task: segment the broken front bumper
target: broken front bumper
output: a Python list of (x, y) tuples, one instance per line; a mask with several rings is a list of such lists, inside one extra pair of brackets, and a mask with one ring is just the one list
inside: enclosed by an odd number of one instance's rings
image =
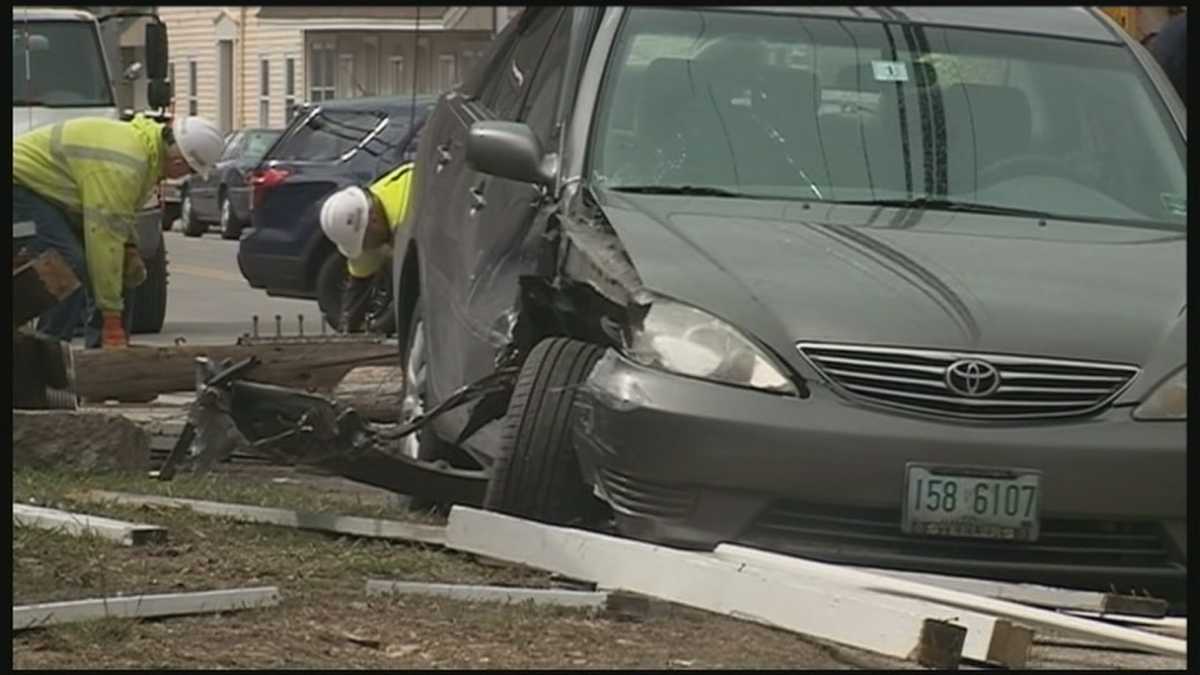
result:
[[(809, 398), (797, 399), (704, 382), (641, 367), (610, 351), (597, 366), (576, 397), (574, 437), (585, 479), (613, 508), (623, 533), (671, 545), (710, 548), (721, 542), (737, 542), (830, 561), (1086, 587), (1132, 586), (1169, 597), (1181, 594), (1186, 583), (1186, 424), (1138, 423), (1124, 407), (1082, 420), (981, 426), (893, 413), (849, 403), (823, 387), (813, 387)], [(909, 462), (1039, 469), (1043, 472), (1042, 535), (1030, 544), (908, 536), (900, 531), (905, 465)]]

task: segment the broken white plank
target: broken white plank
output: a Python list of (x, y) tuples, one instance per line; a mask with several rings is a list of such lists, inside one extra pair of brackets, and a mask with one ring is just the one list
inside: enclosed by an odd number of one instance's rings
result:
[(1111, 612), (1110, 606), (1116, 600), (1123, 600), (1126, 605), (1142, 604), (1137, 610), (1146, 612), (1140, 616), (1161, 617), (1165, 615), (1168, 603), (1157, 599), (1115, 595), (1099, 592), (1060, 588), (1041, 585), (906, 571), (881, 569), (866, 567), (855, 567), (857, 570), (979, 595), (996, 599), (1054, 609), (1099, 612)]
[(1186, 657), (1187, 645), (1185, 641), (1020, 604), (860, 571), (842, 566), (808, 560), (735, 545), (724, 544), (716, 547), (715, 556), (733, 562), (742, 562), (775, 568), (801, 579), (820, 580), (896, 596), (922, 600), (969, 611), (982, 612), (1030, 625), (1093, 638), (1102, 638), (1121, 645), (1145, 649), (1165, 655)]
[(204, 515), (226, 517), (244, 522), (268, 524), (368, 538), (411, 541), (439, 545), (445, 545), (445, 527), (389, 520), (246, 505), (94, 490), (82, 495), (87, 499), (131, 505), (148, 505), (187, 508)]
[(989, 661), (998, 653), (1010, 654), (1004, 665), (1022, 667), (1033, 635), (1026, 633), (1023, 649), (1002, 649), (991, 641), (997, 622), (991, 617), (947, 608), (931, 603), (867, 593), (860, 590), (797, 582), (788, 576), (756, 565), (726, 562), (714, 556), (568, 528), (552, 526), (456, 505), (451, 512), (446, 533), (449, 548), (535, 567), (616, 590), (624, 590), (797, 632), (896, 658), (912, 659), (922, 650), (927, 618), (968, 629), (961, 654), (977, 661)]
[(150, 543), (160, 543), (166, 541), (167, 529), (158, 526), (125, 522), (113, 519), (23, 504), (13, 503), (13, 525), (58, 531), (75, 536), (86, 535), (93, 535), (128, 546), (138, 546)]
[(378, 580), (367, 580), (366, 591), (368, 595), (407, 594), (442, 597), (467, 602), (532, 603), (536, 605), (548, 605), (578, 608), (604, 608), (609, 593), (594, 591), (579, 591), (559, 589), (542, 589), (489, 586)]
[(146, 618), (232, 611), (236, 610), (271, 607), (278, 605), (280, 599), (276, 586), (199, 592), (113, 597), (17, 606), (13, 607), (13, 629), (19, 630), (66, 623), (108, 618)]

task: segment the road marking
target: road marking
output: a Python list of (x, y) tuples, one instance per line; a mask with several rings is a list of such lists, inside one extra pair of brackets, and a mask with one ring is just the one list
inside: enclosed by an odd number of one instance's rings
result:
[(233, 274), (219, 270), (209, 268), (186, 265), (182, 264), (172, 263), (169, 269), (173, 272), (210, 279), (240, 283), (245, 283), (244, 278), (239, 274)]

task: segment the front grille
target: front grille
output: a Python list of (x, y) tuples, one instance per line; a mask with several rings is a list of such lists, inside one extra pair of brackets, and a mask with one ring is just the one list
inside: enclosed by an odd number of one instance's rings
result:
[[(994, 419), (1006, 419), (1084, 415), (1101, 409), (1119, 394), (1139, 371), (1136, 366), (1007, 355), (819, 343), (802, 343), (797, 346), (804, 357), (826, 378), (849, 396), (890, 406), (947, 416)], [(999, 380), (994, 390), (977, 396), (963, 394), (962, 379), (956, 381), (947, 375), (951, 367), (963, 361), (977, 361), (993, 368)], [(951, 381), (959, 385), (958, 391), (950, 387)]]
[(902, 557), (938, 558), (950, 561), (972, 561), (994, 564), (1014, 563), (1029, 565), (1111, 568), (1170, 568), (1175, 567), (1162, 528), (1154, 522), (1119, 522), (1094, 520), (1045, 518), (1041, 521), (1038, 541), (1029, 543), (906, 535), (901, 530), (900, 510), (856, 507), (833, 507), (781, 501), (771, 505), (740, 540), (751, 545), (775, 547), (784, 542), (788, 551), (800, 555), (848, 560), (867, 556), (879, 560)]
[(600, 474), (602, 485), (614, 508), (624, 511), (630, 515), (669, 519), (684, 519), (690, 514), (694, 501), (694, 495), (690, 490), (676, 486), (638, 479), (610, 469), (601, 469)]

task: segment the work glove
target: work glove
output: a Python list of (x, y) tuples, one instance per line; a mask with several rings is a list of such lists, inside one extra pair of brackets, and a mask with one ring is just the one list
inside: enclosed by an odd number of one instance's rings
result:
[(125, 332), (122, 315), (121, 311), (104, 311), (102, 314), (103, 320), (101, 338), (101, 347), (105, 349), (118, 349), (128, 347), (128, 340)]
[(147, 278), (147, 272), (136, 245), (132, 243), (127, 243), (124, 248), (123, 285), (126, 291), (136, 288), (142, 284)]
[(359, 278), (347, 274), (342, 293), (341, 312), (338, 323), (339, 329), (345, 333), (355, 333), (362, 332), (370, 304), (372, 278)]

